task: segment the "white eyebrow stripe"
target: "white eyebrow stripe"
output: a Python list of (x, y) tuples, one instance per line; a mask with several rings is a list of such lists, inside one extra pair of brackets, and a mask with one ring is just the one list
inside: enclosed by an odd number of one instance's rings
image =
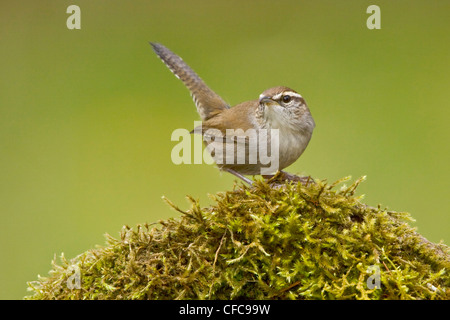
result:
[(294, 97), (301, 98), (303, 97), (299, 94), (295, 92), (290, 91), (287, 91), (280, 93), (274, 96), (273, 97), (274, 100), (277, 100), (281, 98), (282, 96), (287, 95), (293, 96)]

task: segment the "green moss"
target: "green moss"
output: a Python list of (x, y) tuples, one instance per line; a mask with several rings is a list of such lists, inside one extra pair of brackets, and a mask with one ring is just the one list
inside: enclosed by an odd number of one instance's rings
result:
[[(253, 187), (237, 186), (234, 190), (214, 195), (215, 205), (203, 209), (193, 198), (188, 198), (192, 205), (189, 211), (184, 212), (168, 201), (171, 206), (182, 213), (180, 219), (171, 219), (151, 225), (139, 225), (135, 228), (124, 227), (118, 240), (107, 235), (107, 246), (88, 251), (69, 261), (62, 257), (60, 266), (53, 262), (53, 268), (48, 276), (29, 283), (29, 289), (34, 293), (25, 299), (450, 299), (450, 278), (448, 272), (450, 264), (450, 248), (442, 244), (434, 244), (426, 240), (409, 225), (411, 215), (365, 206), (354, 193), (362, 178), (351, 185), (338, 188), (346, 179), (331, 184), (318, 180), (305, 186), (299, 183), (273, 186), (258, 180)], [(378, 268), (381, 289), (367, 287), (374, 267)], [(67, 286), (78, 275), (79, 286)]]

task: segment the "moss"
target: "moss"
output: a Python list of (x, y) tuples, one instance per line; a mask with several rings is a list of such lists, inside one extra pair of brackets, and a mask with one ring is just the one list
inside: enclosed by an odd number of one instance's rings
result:
[[(25, 299), (450, 299), (450, 278), (448, 272), (450, 264), (450, 249), (446, 245), (430, 243), (407, 224), (412, 220), (409, 214), (365, 206), (354, 193), (362, 178), (348, 186), (339, 187), (346, 179), (330, 184), (317, 180), (312, 184), (290, 183), (274, 186), (258, 180), (253, 187), (238, 185), (234, 190), (214, 195), (215, 205), (202, 209), (198, 202), (188, 196), (192, 208), (185, 212), (166, 200), (174, 208), (183, 214), (180, 218), (161, 221), (157, 224), (139, 225), (135, 228), (124, 226), (119, 239), (107, 236), (107, 245), (88, 251), (69, 261), (62, 256), (60, 266), (53, 262), (53, 268), (48, 275), (28, 284), (32, 294)], [(369, 286), (374, 268), (378, 268), (381, 288)], [(74, 276), (78, 276), (78, 286), (73, 284)]]

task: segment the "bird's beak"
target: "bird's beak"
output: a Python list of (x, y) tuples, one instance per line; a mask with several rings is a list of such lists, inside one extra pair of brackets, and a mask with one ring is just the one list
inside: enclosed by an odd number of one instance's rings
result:
[(274, 100), (266, 96), (263, 96), (259, 98), (259, 103), (268, 107), (273, 107), (279, 104)]

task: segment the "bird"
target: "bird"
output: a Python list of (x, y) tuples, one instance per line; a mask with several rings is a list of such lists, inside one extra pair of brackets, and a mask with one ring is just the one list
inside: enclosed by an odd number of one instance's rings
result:
[(314, 120), (304, 98), (296, 91), (286, 86), (276, 86), (263, 91), (256, 99), (240, 103), (232, 107), (206, 84), (191, 67), (184, 62), (182, 58), (163, 45), (158, 43), (150, 42), (155, 53), (176, 77), (181, 80), (190, 92), (202, 122), (201, 126), (195, 128), (191, 133), (202, 135), (205, 145), (219, 169), (230, 173), (252, 186), (253, 182), (246, 175), (261, 175), (266, 178), (282, 175), (284, 180), (299, 180), (297, 176), (288, 173), (282, 170), (296, 161), (302, 154), (310, 141), (315, 125)]

